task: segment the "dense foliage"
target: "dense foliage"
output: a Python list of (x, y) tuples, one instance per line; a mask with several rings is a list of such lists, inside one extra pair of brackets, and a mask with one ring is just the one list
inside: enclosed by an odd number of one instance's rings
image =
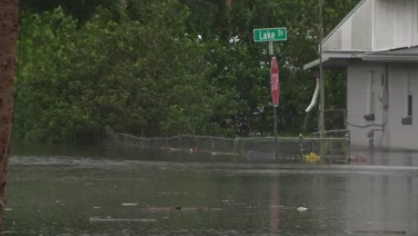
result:
[[(234, 0), (230, 11), (226, 8), (222, 1), (162, 0), (155, 1), (141, 0), (122, 1), (118, 0), (92, 1), (71, 0), (37, 1), (21, 0), (21, 29), (19, 43), (19, 69), (16, 95), (15, 138), (28, 141), (53, 142), (84, 141), (103, 137), (104, 127), (109, 126), (118, 131), (149, 137), (181, 134), (205, 134), (229, 136), (270, 135), (272, 126), (269, 85), (269, 65), (270, 57), (266, 54), (267, 44), (252, 42), (252, 28), (286, 26), (289, 31), (289, 41), (274, 44), (279, 61), (281, 90), (278, 127), (281, 134), (299, 133), (305, 117), (304, 110), (310, 101), (314, 86), (314, 76), (302, 69), (304, 64), (317, 58), (317, 1), (307, 0)], [(345, 108), (345, 80), (340, 71), (327, 74), (327, 108)], [(329, 31), (358, 1), (334, 0), (325, 2), (325, 32)], [(312, 131), (316, 125), (315, 119), (311, 119), (307, 130)]]

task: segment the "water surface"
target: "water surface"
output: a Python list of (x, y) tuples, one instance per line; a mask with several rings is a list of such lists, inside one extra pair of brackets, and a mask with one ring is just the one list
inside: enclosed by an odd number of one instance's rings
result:
[[(418, 172), (417, 157), (407, 154), (400, 154), (396, 157), (375, 156), (375, 162), (358, 165), (304, 165), (296, 161), (275, 163), (251, 163), (229, 157), (217, 157), (188, 153), (176, 153), (156, 152), (133, 149), (118, 149), (98, 147), (72, 147), (64, 146), (59, 148), (23, 147), (15, 150), (9, 168), (7, 227), (8, 235), (199, 235), (241, 235), (369, 235), (373, 232), (377, 235), (418, 235)], [(298, 212), (297, 207), (306, 207), (308, 211)], [(182, 208), (177, 212), (174, 207)]]

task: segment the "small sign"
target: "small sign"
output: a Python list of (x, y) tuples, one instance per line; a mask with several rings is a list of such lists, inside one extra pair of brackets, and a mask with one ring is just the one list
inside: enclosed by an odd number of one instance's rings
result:
[(257, 42), (261, 42), (280, 41), (286, 41), (287, 39), (287, 28), (283, 27), (281, 28), (272, 28), (254, 29), (253, 32), (254, 41)]

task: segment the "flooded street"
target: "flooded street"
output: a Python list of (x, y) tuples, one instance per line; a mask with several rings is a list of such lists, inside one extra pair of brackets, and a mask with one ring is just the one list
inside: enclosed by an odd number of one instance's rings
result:
[(29, 147), (15, 151), (9, 166), (8, 200), (6, 225), (7, 235), (101, 235), (223, 235), (227, 236), (266, 235), (418, 235), (418, 157), (404, 153), (391, 164), (383, 154), (376, 154), (372, 162), (365, 165), (307, 165), (296, 162), (276, 163), (249, 163), (229, 157), (212, 157), (198, 154), (153, 152), (124, 149), (82, 148), (74, 149), (66, 148), (46, 149)]

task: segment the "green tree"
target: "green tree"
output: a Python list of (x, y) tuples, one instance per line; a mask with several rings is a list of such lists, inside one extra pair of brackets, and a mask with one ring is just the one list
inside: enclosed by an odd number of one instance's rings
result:
[(215, 109), (218, 91), (207, 82), (207, 74), (211, 67), (201, 56), (205, 51), (204, 45), (196, 38), (188, 36), (184, 26), (188, 16), (188, 9), (172, 0), (161, 4), (149, 4), (142, 12), (145, 19), (143, 24), (134, 16), (120, 12), (119, 21), (115, 20), (114, 13), (102, 8), (98, 9), (91, 20), (78, 29), (76, 21), (59, 8), (53, 11), (27, 16), (21, 42), (22, 49), (22, 64), (19, 82), (17, 126), (17, 136), (23, 139), (49, 142), (79, 140), (101, 136), (105, 126), (109, 125), (118, 131), (153, 136), (164, 136), (182, 133), (218, 133), (217, 123), (211, 122), (210, 118)]
[[(19, 43), (19, 71), (15, 136), (20, 139), (46, 142), (77, 141), (103, 137), (104, 128), (108, 125), (117, 131), (150, 137), (175, 135), (179, 133), (223, 135), (228, 136), (271, 135), (273, 123), (270, 102), (269, 65), (271, 57), (267, 53), (267, 43), (253, 43), (253, 28), (287, 26), (290, 35), (286, 42), (275, 43), (275, 53), (279, 61), (281, 90), (278, 127), (281, 134), (299, 133), (306, 116), (304, 110), (310, 101), (315, 85), (314, 76), (301, 68), (304, 64), (317, 58), (317, 48), (318, 6), (316, 1), (300, 0), (283, 0), (279, 1), (249, 0), (233, 1), (232, 8), (227, 8), (223, 0), (209, 0), (210, 4), (185, 0), (176, 1), (164, 0), (153, 1), (141, 0), (121, 2), (79, 2), (90, 7), (77, 6), (74, 12), (69, 11), (68, 2), (62, 0), (37, 8), (28, 2), (21, 16), (22, 25)], [(326, 91), (327, 107), (345, 108), (345, 76), (339, 72), (329, 72), (327, 76)], [(326, 1), (325, 9), (326, 33), (359, 1), (339, 1)], [(307, 130), (312, 131), (316, 127), (315, 116), (311, 117)]]
[[(253, 43), (252, 29), (258, 28), (286, 26), (289, 32), (289, 39), (285, 42), (275, 44), (275, 52), (279, 60), (281, 93), (280, 98), (281, 102), (278, 110), (279, 120), (279, 132), (286, 133), (295, 133), (299, 132), (306, 115), (304, 111), (311, 98), (315, 84), (314, 76), (302, 70), (304, 64), (317, 58), (318, 30), (318, 1), (294, 0), (283, 1), (243, 0), (241, 1), (233, 1), (232, 10), (227, 9), (220, 2), (217, 8), (210, 8), (204, 19), (200, 16), (195, 16), (196, 20), (189, 24), (189, 30), (201, 34), (211, 47), (217, 49), (208, 53), (208, 60), (217, 65), (218, 69), (212, 74), (221, 82), (217, 84), (218, 87), (227, 88), (231, 97), (235, 96), (238, 108), (237, 113), (233, 115), (235, 127), (239, 130), (241, 135), (248, 135), (258, 132), (265, 135), (271, 132), (272, 125), (271, 114), (269, 87), (269, 66), (270, 58), (267, 54), (267, 43)], [(343, 74), (333, 72), (328, 77), (326, 86), (328, 107), (345, 108), (345, 79)], [(325, 10), (325, 18), (326, 32), (330, 31), (331, 26), (335, 26), (358, 1), (326, 1)], [(313, 130), (317, 122), (309, 122), (308, 130)], [(238, 42), (231, 42), (231, 38), (239, 38)], [(220, 117), (219, 121), (223, 120), (227, 117)], [(314, 116), (312, 121), (316, 121), (316, 117)], [(258, 112), (261, 108), (262, 112)]]
[(66, 14), (70, 14), (74, 18), (78, 20), (83, 23), (89, 20), (92, 16), (97, 7), (101, 6), (110, 9), (116, 8), (125, 1), (122, 0), (63, 0), (19, 0), (20, 7), (20, 11), (35, 13), (41, 13), (45, 12), (52, 11), (57, 8), (62, 8)]

